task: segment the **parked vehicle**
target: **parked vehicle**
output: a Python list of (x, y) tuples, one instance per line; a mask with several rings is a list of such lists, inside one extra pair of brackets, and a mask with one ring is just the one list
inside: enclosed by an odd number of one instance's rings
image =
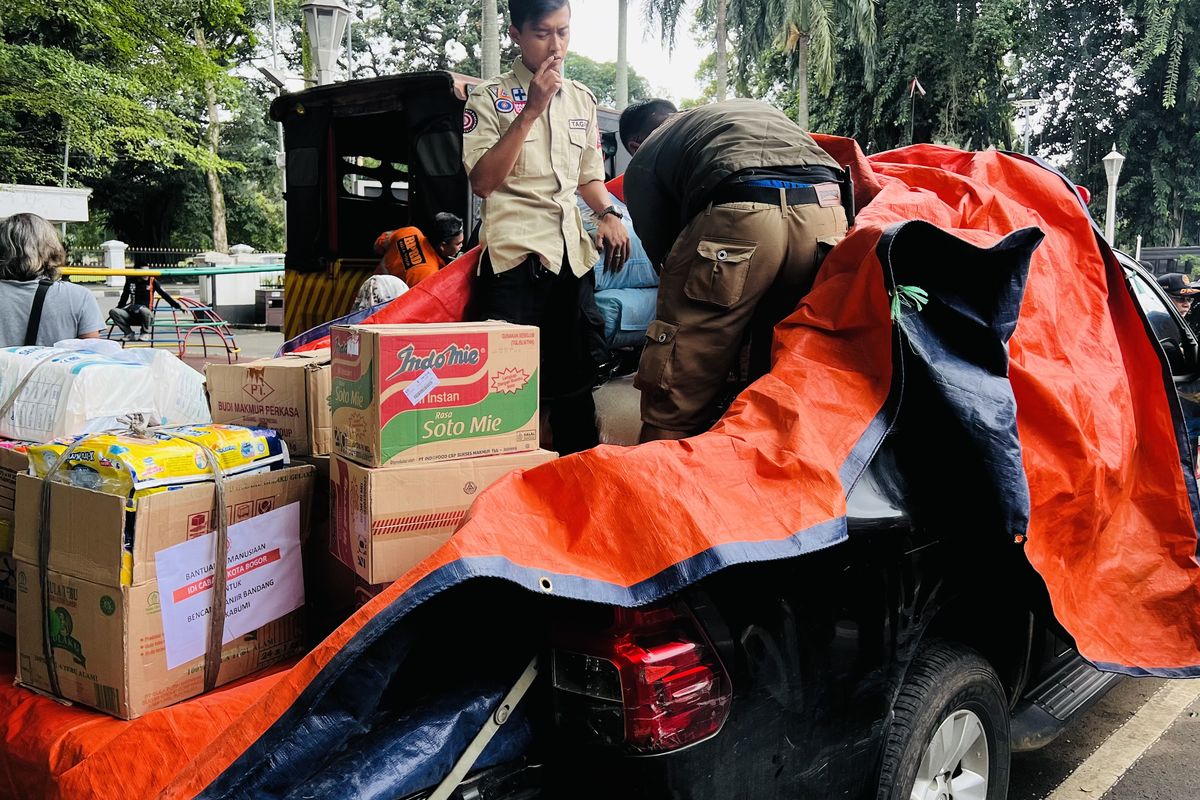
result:
[[(664, 603), (641, 609), (615, 609), (567, 603), (546, 623), (552, 632), (541, 659), (546, 684), (526, 708), (540, 734), (524, 759), (477, 773), (450, 796), (464, 800), (514, 800), (518, 798), (789, 799), (801, 798), (1001, 800), (1007, 796), (1012, 753), (1043, 748), (1121, 679), (1085, 663), (1056, 621), (1041, 583), (1017, 546), (970, 539), (970, 520), (963, 520), (963, 535), (935, 536), (913, 524), (904, 477), (914, 464), (904, 430), (894, 432), (849, 498), (849, 541), (799, 558), (737, 566), (707, 577)], [(1196, 338), (1142, 265), (1118, 253), (1131, 290), (1146, 314), (1166, 313), (1171, 321), (1160, 341), (1178, 380), (1194, 379), (1198, 367)]]

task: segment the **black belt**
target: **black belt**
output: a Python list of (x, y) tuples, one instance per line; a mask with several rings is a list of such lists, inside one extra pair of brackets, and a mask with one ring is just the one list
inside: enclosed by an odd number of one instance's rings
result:
[[(753, 202), (773, 204), (780, 204), (780, 189), (734, 184), (717, 187), (710, 201), (715, 205), (734, 202)], [(819, 204), (818, 186), (823, 187), (823, 192), (837, 191), (838, 200), (834, 205), (841, 205), (841, 187), (834, 182), (809, 186), (783, 189), (784, 198), (787, 205)]]

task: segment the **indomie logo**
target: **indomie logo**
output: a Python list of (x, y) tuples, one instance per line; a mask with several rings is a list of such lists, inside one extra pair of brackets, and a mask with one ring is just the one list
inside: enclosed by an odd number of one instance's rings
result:
[(58, 607), (51, 613), (49, 621), (50, 635), (50, 643), (52, 647), (65, 650), (71, 654), (80, 666), (86, 667), (86, 661), (82, 651), (82, 646), (80, 642), (72, 637), (73, 621), (68, 611), (62, 607)]
[(440, 352), (431, 350), (426, 356), (422, 357), (416, 354), (414, 345), (410, 344), (397, 353), (396, 357), (400, 365), (386, 380), (391, 381), (400, 374), (456, 366), (474, 366), (480, 363), (481, 353), (478, 348), (468, 345), (461, 347), (457, 345), (449, 345)]

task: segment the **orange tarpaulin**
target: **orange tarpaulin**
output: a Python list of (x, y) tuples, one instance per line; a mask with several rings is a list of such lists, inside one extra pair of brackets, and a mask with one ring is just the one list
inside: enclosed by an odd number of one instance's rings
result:
[[(990, 446), (1017, 466), (999, 500), (1010, 512), (1003, 532), (1014, 541), (1026, 536), (1025, 553), (1046, 583), (1056, 613), (1088, 660), (1133, 674), (1192, 675), (1200, 672), (1200, 574), (1196, 561), (1195, 494), (1168, 375), (1119, 270), (1068, 182), (1043, 166), (1016, 156), (917, 146), (864, 159), (850, 141), (821, 137), (821, 144), (854, 167), (859, 216), (848, 237), (827, 257), (810, 294), (778, 329), (773, 370), (746, 390), (712, 432), (690, 439), (624, 448), (603, 446), (500, 481), (477, 499), (468, 520), (452, 540), (362, 609), (294, 667), (125, 723), (59, 705), (20, 689), (0, 688), (1, 721), (4, 792), (11, 797), (190, 797), (210, 786), (207, 796), (256, 796), (257, 781), (303, 751), (310, 710), (330, 695), (371, 642), (432, 595), (476, 577), (499, 577), (536, 592), (626, 605), (650, 602), (727, 565), (794, 556), (836, 544), (846, 536), (845, 497), (904, 403), (893, 366), (898, 356), (892, 294), (897, 275), (922, 274), (906, 241), (960, 242), (962, 258), (937, 263), (938, 274), (994, 280), (984, 265), (1015, 262), (1010, 283), (1021, 313), (1006, 353), (1002, 335), (989, 352), (1000, 360), (981, 372), (980, 383), (1015, 398), (1013, 431), (985, 431)], [(374, 321), (458, 320), (464, 312), (475, 255), (471, 253), (373, 316)], [(921, 349), (921, 326), (941, 311), (909, 312), (906, 348)], [(942, 293), (930, 302), (952, 305), (956, 298)], [(1002, 421), (1007, 408), (999, 401), (993, 417)], [(995, 257), (1010, 250), (1029, 259)]]

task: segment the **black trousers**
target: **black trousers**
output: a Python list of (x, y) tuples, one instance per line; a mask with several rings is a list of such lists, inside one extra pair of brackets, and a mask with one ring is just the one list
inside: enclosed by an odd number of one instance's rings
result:
[(499, 274), (494, 272), (486, 250), (482, 258), (474, 305), (476, 316), (482, 320), (495, 319), (517, 324), (537, 326), (540, 330), (541, 359), (540, 376), (541, 399), (548, 411), (554, 448), (563, 455), (595, 447), (599, 442), (592, 388), (598, 375), (592, 345), (593, 331), (584, 310), (594, 303), (594, 277), (590, 272), (582, 279), (573, 274), (565, 254), (558, 275), (543, 267), (536, 255), (530, 255), (518, 266)]

